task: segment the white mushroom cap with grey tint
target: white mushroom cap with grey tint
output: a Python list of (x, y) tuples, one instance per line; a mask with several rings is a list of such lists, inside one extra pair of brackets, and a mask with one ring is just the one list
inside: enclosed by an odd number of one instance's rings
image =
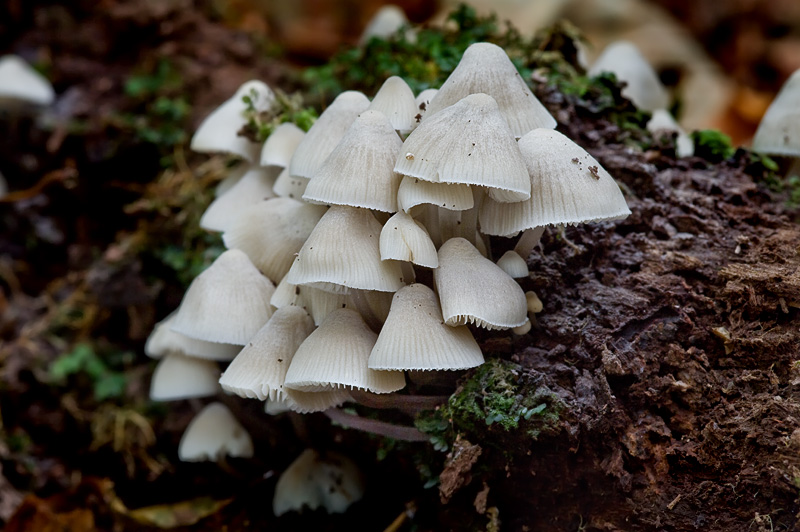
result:
[(219, 391), (219, 368), (215, 362), (187, 356), (174, 352), (168, 354), (161, 359), (155, 368), (151, 382), (150, 393), (150, 399), (154, 401), (169, 401), (200, 397), (213, 396)]
[(290, 176), (310, 179), (337, 145), (357, 116), (368, 108), (370, 102), (363, 93), (356, 91), (347, 91), (338, 95), (331, 104), (319, 117), (296, 148), (289, 165)]
[(221, 361), (231, 361), (239, 352), (242, 346), (222, 343), (209, 342), (188, 337), (170, 329), (176, 312), (174, 312), (156, 325), (146, 341), (144, 349), (146, 355), (152, 358), (159, 359), (170, 353), (175, 352), (193, 357)]
[(652, 112), (652, 116), (646, 125), (646, 129), (655, 136), (666, 133), (671, 134), (677, 134), (675, 141), (676, 153), (677, 157), (688, 157), (693, 155), (694, 151), (694, 143), (692, 139), (683, 129), (673, 117), (666, 109), (657, 109)]
[(276, 127), (266, 140), (261, 150), (260, 161), (260, 166), (278, 166), (283, 168), (288, 166), (296, 148), (305, 136), (305, 132), (293, 123), (287, 122), (281, 124)]
[(288, 274), (287, 281), (298, 285), (309, 284), (327, 291), (346, 293), (349, 288), (393, 292), (404, 286), (404, 278), (399, 264), (391, 261), (381, 261), (379, 240), (382, 227), (369, 210), (342, 206), (332, 206), (323, 216), (299, 252)]
[(617, 41), (607, 46), (591, 66), (588, 72), (588, 76), (596, 76), (604, 72), (609, 72), (614, 74), (618, 80), (626, 82), (627, 86), (622, 90), (622, 94), (633, 102), (637, 108), (648, 111), (667, 108), (669, 104), (669, 95), (654, 69), (634, 44), (628, 41)]
[(19, 104), (29, 104), (45, 106), (53, 103), (55, 99), (55, 92), (50, 82), (21, 58), (15, 55), (6, 55), (0, 58), (0, 109)]
[(510, 204), (503, 204), (487, 199), (480, 210), (480, 224), (483, 232), (490, 235), (511, 236), (522, 230), (539, 226), (583, 223), (607, 220), (615, 220), (627, 217), (630, 211), (617, 183), (595, 159), (566, 136), (554, 130), (537, 129), (524, 136), (518, 143), (527, 165), (532, 187), (532, 195), (528, 201)]
[(485, 186), (490, 189), (489, 194), (499, 201), (521, 201), (530, 197), (530, 181), (515, 139), (492, 97), (482, 93), (469, 95), (448, 108), (426, 118), (409, 136), (404, 143), (394, 169), (398, 173), (437, 183), (456, 183)]
[(753, 138), (752, 149), (757, 152), (781, 156), (794, 157), (800, 157), (800, 68), (789, 77), (782, 87), (764, 115)]
[(462, 238), (452, 238), (443, 244), (439, 250), (439, 267), (434, 270), (434, 281), (440, 300), (444, 320), (449, 325), (462, 325), (470, 323), (488, 329), (506, 329), (523, 325), (527, 317), (527, 312), (525, 295), (517, 282), (493, 262), (487, 259), (468, 241)]
[(253, 444), (250, 436), (246, 430), (236, 419), (227, 407), (223, 403), (216, 402), (208, 405), (195, 416), (188, 426), (182, 437), (179, 445), (178, 454), (181, 461), (193, 462), (198, 461), (217, 461), (225, 456), (249, 458), (253, 456)]
[(209, 231), (223, 232), (229, 230), (235, 223), (240, 216), (243, 208), (275, 196), (272, 187), (280, 172), (280, 168), (270, 167), (251, 166), (237, 182), (221, 195), (213, 200), (200, 219), (200, 227)]
[(407, 214), (400, 212), (394, 215), (385, 223), (380, 236), (380, 246), (381, 260), (396, 260), (410, 262), (417, 265), (429, 268), (434, 268), (438, 266), (438, 258), (436, 249), (426, 228)]
[(397, 191), (402, 177), (392, 170), (403, 143), (384, 114), (375, 110), (367, 110), (359, 115), (321, 166), (313, 175), (303, 195), (304, 200), (311, 203), (339, 205), (358, 207), (392, 213), (397, 211)]
[(223, 235), (223, 241), (228, 249), (239, 249), (245, 252), (257, 268), (273, 282), (279, 282), (288, 271), (297, 253), (327, 209), (323, 206), (313, 205), (289, 198), (274, 198), (243, 208), (238, 218)]
[(423, 122), (442, 110), (471, 94), (484, 93), (493, 97), (497, 102), (501, 113), (515, 137), (518, 138), (534, 128), (555, 128), (557, 122), (531, 91), (503, 49), (491, 43), (475, 43), (468, 47), (458, 64), (427, 107)]
[(518, 253), (513, 250), (510, 250), (505, 252), (501, 258), (497, 260), (497, 265), (510, 276), (515, 279), (526, 278), (529, 276), (529, 272), (526, 261)]
[(261, 145), (237, 134), (246, 123), (245, 112), (249, 106), (242, 99), (249, 98), (257, 112), (268, 111), (274, 103), (275, 96), (272, 91), (264, 82), (253, 80), (243, 84), (232, 97), (206, 117), (196, 131), (191, 140), (190, 147), (194, 151), (206, 153), (226, 153), (236, 155), (250, 162), (257, 162)]
[(377, 393), (387, 393), (396, 391), (406, 386), (403, 372), (379, 371), (369, 369), (368, 364), (370, 353), (376, 342), (377, 334), (370, 330), (357, 312), (349, 309), (339, 309), (330, 313), (322, 323), (301, 345), (296, 352), (286, 376), (284, 384), (286, 388), (302, 391), (326, 391), (333, 388), (362, 389)]
[(305, 449), (287, 468), (280, 476), (277, 482), (273, 499), (273, 512), (277, 517), (289, 511), (314, 510), (322, 506), (328, 513), (343, 513), (353, 503), (361, 499), (365, 489), (363, 477), (356, 465), (348, 458), (340, 454), (332, 452), (319, 453), (312, 449)]
[(418, 110), (413, 93), (406, 82), (398, 76), (390, 76), (383, 84), (375, 96), (368, 109), (381, 112), (387, 117), (394, 129), (401, 133), (405, 134), (414, 129), (416, 121), (414, 117), (418, 114)]
[(371, 352), (369, 360), (369, 368), (381, 370), (453, 370), (472, 368), (483, 363), (484, 359), (479, 346), (466, 326), (452, 327), (444, 323), (439, 303), (433, 291), (423, 284), (412, 284), (401, 289), (394, 294), (390, 311), (385, 323)]
[(272, 309), (269, 302), (275, 288), (271, 282), (257, 270), (243, 251), (233, 249), (223, 252), (211, 265), (192, 281), (175, 316), (172, 329), (187, 336), (207, 341), (243, 345), (268, 321), (272, 314)]

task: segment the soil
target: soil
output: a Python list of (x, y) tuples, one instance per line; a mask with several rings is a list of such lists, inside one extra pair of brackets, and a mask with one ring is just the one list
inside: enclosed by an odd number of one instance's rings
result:
[[(768, 190), (744, 152), (715, 165), (697, 157), (676, 160), (669, 142), (645, 152), (626, 146), (621, 128), (542, 85), (538, 94), (560, 122), (559, 129), (587, 149), (623, 185), (632, 215), (624, 221), (548, 230), (528, 261), (531, 274), (522, 287), (536, 292), (545, 305), (530, 333), (521, 337), (480, 335), (485, 354), (505, 360), (518, 373), (520, 389), (547, 388), (563, 403), (556, 426), (532, 438), (526, 430), (504, 431), (494, 426), (464, 434), (447, 456), (427, 444), (392, 442), (332, 425), (323, 415), (264, 418), (259, 405), (224, 397), (256, 438), (256, 459), (222, 464), (180, 464), (176, 458), (177, 439), (199, 405), (187, 402), (161, 409), (146, 405), (147, 379), (153, 365), (141, 354), (143, 341), (155, 321), (177, 305), (182, 284), (145, 256), (127, 256), (123, 243), (141, 221), (123, 211), (158, 174), (158, 154), (145, 150), (129, 132), (118, 132), (109, 148), (107, 113), (137, 105), (119, 90), (134, 70), (167, 55), (190, 80), (193, 124), (251, 74), (273, 83), (286, 79), (286, 66), (264, 58), (253, 40), (172, 1), (150, 12), (109, 1), (109, 10), (62, 11), (21, 6), (13, 13), (20, 25), (2, 41), (3, 50), (51, 54), (55, 88), (79, 91), (71, 115), (91, 124), (86, 134), (70, 134), (42, 149), (50, 135), (23, 121), (24, 133), (0, 150), (1, 169), (19, 194), (0, 205), (5, 230), (0, 236), (0, 338), (2, 436), (0, 443), (0, 519), (8, 530), (158, 530), (155, 520), (130, 510), (211, 496), (214, 502), (164, 510), (179, 517), (176, 530), (335, 530), (347, 527), (366, 530), (749, 531), (800, 530), (800, 228), (784, 197)], [(321, 512), (272, 517), (270, 504), (276, 476), (308, 444), (347, 453), (364, 468), (370, 490), (347, 514), (330, 517)], [(78, 376), (55, 386), (45, 369), (75, 342), (91, 339), (135, 354), (123, 365), (129, 378), (124, 401), (99, 403), (92, 399), (92, 383)], [(112, 439), (98, 439), (101, 421), (131, 410), (148, 416), (152, 437), (128, 414), (122, 451)], [(48, 31), (54, 12), (74, 27), (93, 28), (102, 34), (95, 44)], [(423, 488), (420, 471), (442, 476), (440, 488)], [(129, 35), (150, 35), (136, 51), (122, 46)], [(86, 313), (77, 319), (59, 313), (81, 304)], [(387, 420), (410, 424), (408, 415), (389, 411)], [(52, 237), (37, 245), (23, 243), (33, 235)], [(100, 207), (89, 200), (100, 195), (106, 199)], [(497, 250), (511, 245), (498, 238)]]

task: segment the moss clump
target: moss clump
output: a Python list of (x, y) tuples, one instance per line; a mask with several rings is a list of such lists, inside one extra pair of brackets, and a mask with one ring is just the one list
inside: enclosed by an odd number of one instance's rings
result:
[(695, 156), (703, 158), (713, 163), (717, 163), (723, 161), (732, 157), (736, 151), (729, 136), (717, 130), (699, 130), (692, 133), (691, 136), (695, 144)]
[(523, 38), (518, 31), (509, 25), (501, 31), (496, 16), (479, 17), (473, 8), (463, 4), (448, 16), (448, 23), (442, 28), (418, 28), (414, 40), (406, 39), (406, 28), (402, 28), (387, 39), (374, 37), (362, 48), (351, 48), (336, 55), (326, 65), (306, 70), (303, 78), (312, 99), (322, 102), (329, 101), (344, 90), (358, 90), (372, 95), (389, 76), (401, 76), (416, 94), (430, 87), (438, 88), (455, 68), (467, 47), (475, 42), (492, 42), (504, 48), (525, 79), (529, 78), (530, 72), (527, 59), (535, 48), (532, 42)]
[(475, 370), (469, 378), (462, 383), (446, 404), (436, 410), (421, 413), (416, 420), (416, 426), (431, 436), (431, 441), (436, 449), (444, 451), (449, 449), (457, 434), (461, 434), (471, 441), (479, 442), (483, 446), (502, 446), (502, 440), (512, 431), (523, 430), (527, 437), (536, 440), (542, 433), (554, 431), (565, 404), (545, 386), (534, 386), (522, 382), (520, 366), (503, 360), (491, 359)]
[(250, 94), (242, 97), (242, 101), (246, 104), (245, 117), (247, 121), (240, 134), (257, 143), (264, 143), (277, 126), (283, 123), (289, 122), (293, 123), (305, 131), (309, 130), (319, 116), (312, 107), (303, 106), (303, 97), (299, 94), (288, 95), (280, 90), (275, 90), (275, 101), (268, 111), (260, 111), (258, 102), (259, 94), (254, 89)]

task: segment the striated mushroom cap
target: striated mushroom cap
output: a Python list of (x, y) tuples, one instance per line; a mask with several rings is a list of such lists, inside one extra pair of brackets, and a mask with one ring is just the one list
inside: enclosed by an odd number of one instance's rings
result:
[(622, 94), (631, 100), (637, 108), (648, 111), (667, 108), (669, 104), (669, 94), (659, 79), (656, 72), (634, 44), (628, 41), (618, 41), (607, 46), (588, 71), (588, 76), (596, 76), (603, 72), (612, 72), (618, 80), (626, 82), (627, 86), (622, 90)]
[(454, 370), (471, 368), (483, 363), (484, 359), (479, 346), (466, 326), (452, 327), (444, 323), (440, 306), (435, 294), (430, 288), (421, 284), (413, 284), (403, 288), (394, 294), (390, 312), (369, 357), (369, 367), (378, 370)]
[(245, 345), (268, 320), (273, 313), (269, 301), (275, 289), (274, 285), (256, 269), (244, 252), (233, 249), (224, 252), (204, 271), (192, 281), (175, 316), (172, 329), (189, 337), (207, 341), (241, 345)]
[(752, 149), (757, 152), (782, 156), (795, 157), (800, 157), (800, 70), (796, 70), (789, 78), (782, 87), (763, 117), (753, 138)]
[(531, 91), (503, 49), (491, 43), (475, 43), (467, 48), (457, 66), (427, 106), (424, 122), (430, 119), (437, 113), (471, 94), (484, 93), (494, 97), (502, 115), (514, 136), (518, 138), (535, 128), (556, 128), (556, 121)]
[(527, 319), (527, 311), (525, 295), (518, 283), (493, 262), (485, 258), (470, 242), (463, 238), (451, 238), (439, 248), (439, 267), (434, 270), (434, 281), (440, 300), (444, 321), (449, 325), (462, 325), (470, 323), (489, 329), (507, 329), (522, 325)]
[(527, 166), (532, 186), (532, 195), (528, 201), (510, 204), (503, 204), (487, 199), (482, 206), (480, 213), (481, 230), (488, 235), (511, 236), (520, 231), (539, 226), (583, 223), (626, 218), (630, 212), (617, 183), (595, 159), (566, 136), (554, 130), (538, 129), (527, 134), (518, 142)]
[(224, 404), (216, 402), (208, 405), (191, 421), (183, 435), (179, 445), (178, 453), (180, 461), (216, 461), (227, 455), (233, 457), (253, 457), (253, 444), (249, 434)]

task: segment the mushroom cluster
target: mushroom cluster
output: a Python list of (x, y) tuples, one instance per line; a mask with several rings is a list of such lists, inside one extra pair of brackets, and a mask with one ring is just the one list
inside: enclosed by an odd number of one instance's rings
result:
[[(206, 120), (192, 143), (195, 148), (237, 154), (247, 163), (226, 181), (201, 221), (206, 230), (221, 231), (227, 250), (192, 282), (178, 310), (155, 329), (146, 350), (151, 356), (163, 357), (153, 379), (153, 398), (163, 400), (216, 394), (218, 381), (224, 391), (267, 402), (267, 411), (319, 412), (343, 404), (359, 393), (388, 394), (405, 388), (405, 372), (461, 370), (480, 365), (485, 359), (469, 327), (527, 332), (532, 314), (542, 310), (536, 294), (524, 292), (516, 278), (528, 276), (526, 260), (545, 227), (625, 218), (630, 212), (615, 180), (586, 151), (554, 129), (557, 123), (535, 96), (503, 50), (492, 43), (470, 45), (442, 88), (415, 96), (402, 78), (389, 77), (372, 100), (353, 90), (338, 95), (307, 133), (288, 123), (277, 128), (256, 155), (253, 143), (235, 135), (243, 123), (243, 93), (268, 108), (274, 99), (268, 86), (251, 81)], [(512, 237), (523, 234), (515, 250), (493, 262), (490, 236)], [(166, 390), (161, 379), (178, 379), (182, 374), (189, 381)], [(218, 362), (229, 363), (220, 379)], [(252, 449), (241, 444), (221, 449)]]

